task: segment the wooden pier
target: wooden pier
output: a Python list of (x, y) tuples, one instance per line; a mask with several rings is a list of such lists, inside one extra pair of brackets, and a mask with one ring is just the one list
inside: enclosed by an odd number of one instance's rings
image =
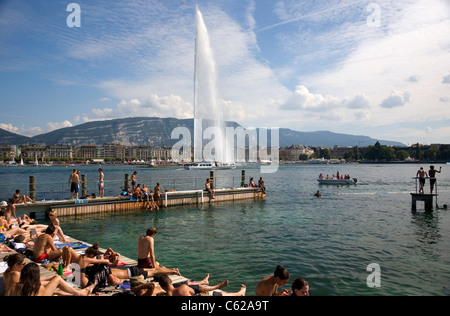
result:
[[(145, 202), (140, 202), (130, 199), (130, 197), (105, 197), (103, 198), (93, 198), (76, 200), (40, 202), (16, 205), (16, 215), (28, 214), (32, 216), (47, 214), (51, 211), (56, 211), (58, 217), (66, 216), (83, 215), (103, 213), (110, 213), (127, 211), (131, 212), (144, 207)], [(265, 194), (262, 193), (259, 188), (231, 188), (229, 189), (221, 189), (215, 190), (214, 200), (210, 198), (207, 191), (200, 190), (180, 191), (165, 192), (161, 197), (161, 200), (158, 207), (167, 208), (174, 206), (197, 205), (209, 204), (220, 202), (265, 199)]]
[[(121, 255), (120, 260), (121, 264), (113, 269), (127, 269), (133, 266), (137, 266), (137, 261), (133, 259), (128, 258)], [(113, 286), (108, 286), (100, 291), (97, 295), (102, 296), (111, 296), (116, 293), (120, 291)], [(56, 272), (52, 271), (48, 269), (42, 264), (38, 264), (40, 269), (40, 277), (51, 277), (56, 275)], [(65, 235), (67, 242), (79, 242), (85, 245), (86, 247), (76, 250), (79, 254), (84, 253), (86, 248), (92, 246), (92, 245), (85, 242), (74, 239)], [(180, 275), (168, 275), (174, 283), (183, 282), (189, 279), (185, 277)], [(4, 286), (3, 273), (0, 273), (0, 296), (4, 296), (4, 292), (5, 290)], [(5, 257), (16, 252), (10, 248), (11, 252), (9, 253), (0, 253), (0, 262), (2, 262)], [(105, 253), (106, 249), (99, 248), (100, 253)], [(33, 261), (27, 258), (25, 260), (27, 264), (33, 262)], [(71, 275), (64, 275), (63, 279), (67, 280)], [(154, 278), (150, 278), (146, 281), (150, 281)], [(77, 286), (74, 284), (68, 283), (75, 287)], [(58, 246), (57, 241), (54, 245)], [(114, 250), (120, 253), (117, 249)]]

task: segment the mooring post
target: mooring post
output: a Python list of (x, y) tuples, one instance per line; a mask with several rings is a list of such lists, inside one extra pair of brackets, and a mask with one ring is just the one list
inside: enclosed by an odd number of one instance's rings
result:
[(87, 177), (86, 175), (82, 175), (82, 197), (86, 197), (88, 196), (87, 187)]
[(210, 186), (213, 191), (215, 187), (215, 182), (214, 171), (210, 171), (210, 177), (211, 181)]
[(36, 197), (36, 181), (35, 176), (30, 176), (29, 179), (29, 195), (32, 200), (35, 201)]
[(128, 188), (130, 184), (130, 178), (129, 174), (125, 174), (124, 185), (124, 191), (128, 191)]
[(245, 187), (246, 175), (246, 174), (245, 170), (242, 170), (241, 186), (241, 187)]

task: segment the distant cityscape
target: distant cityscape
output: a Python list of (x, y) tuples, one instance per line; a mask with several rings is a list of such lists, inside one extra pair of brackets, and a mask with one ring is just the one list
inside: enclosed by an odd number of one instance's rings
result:
[[(84, 145), (80, 146), (60, 145), (36, 146), (38, 145), (22, 146), (18, 145), (0, 146), (0, 161), (3, 165), (14, 164), (73, 163), (127, 163), (132, 162), (147, 163), (151, 161), (172, 162), (172, 147), (166, 146), (127, 146), (111, 143), (105, 143), (101, 145)], [(450, 161), (450, 144), (436, 144), (426, 145), (416, 144), (408, 147), (388, 146), (376, 142), (374, 145), (365, 147), (354, 146), (350, 147), (335, 146), (331, 148), (296, 145), (279, 148), (279, 158), (281, 163), (319, 162), (325, 160), (336, 160), (340, 162), (403, 162), (428, 161), (438, 161), (445, 162)]]

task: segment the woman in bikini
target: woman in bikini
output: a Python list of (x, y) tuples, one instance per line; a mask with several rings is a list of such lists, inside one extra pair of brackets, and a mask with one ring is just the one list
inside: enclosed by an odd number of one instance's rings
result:
[(86, 296), (91, 293), (95, 285), (95, 283), (89, 287), (82, 290), (76, 289), (71, 286), (59, 276), (57, 275), (50, 277), (40, 277), (40, 271), (39, 266), (35, 263), (29, 263), (23, 267), (20, 277), (20, 282), (16, 285), (12, 295), (15, 296), (51, 296), (55, 295), (68, 296)]

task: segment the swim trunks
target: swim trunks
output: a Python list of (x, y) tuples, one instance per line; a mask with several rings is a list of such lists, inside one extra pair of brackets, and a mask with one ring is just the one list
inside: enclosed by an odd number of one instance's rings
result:
[(130, 280), (133, 277), (142, 275), (145, 279), (148, 278), (148, 271), (147, 273), (144, 269), (137, 266), (133, 266), (133, 267), (128, 268), (128, 272)]
[(49, 257), (47, 253), (45, 253), (36, 258), (34, 258), (34, 260), (36, 263), (40, 263), (44, 260), (49, 260)]
[(72, 192), (77, 193), (78, 191), (78, 183), (74, 182), (71, 183), (70, 192)]
[(99, 184), (99, 189), (102, 189), (100, 190), (104, 189), (104, 181), (100, 181)]
[(199, 286), (200, 285), (188, 285), (188, 282), (186, 281), (180, 281), (182, 282), (174, 283), (173, 286), (175, 288), (177, 288), (183, 285), (187, 285), (194, 290), (195, 293), (194, 296), (199, 295), (197, 294), (201, 293)]
[(138, 267), (143, 268), (153, 268), (153, 265), (150, 258), (145, 258), (147, 259), (138, 259)]

